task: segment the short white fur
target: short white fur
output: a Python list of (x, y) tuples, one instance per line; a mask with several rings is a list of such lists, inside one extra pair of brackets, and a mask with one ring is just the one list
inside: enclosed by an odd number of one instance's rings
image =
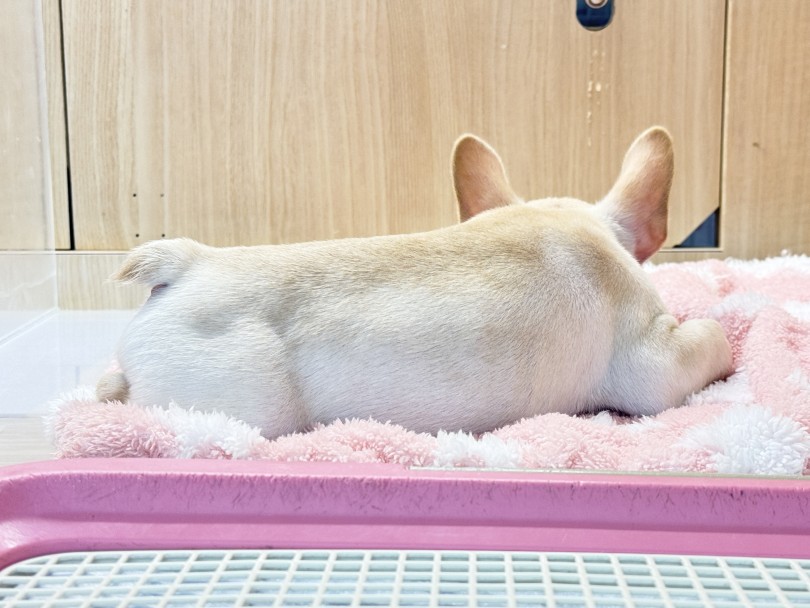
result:
[(212, 248), (185, 238), (151, 242), (133, 250), (116, 278), (157, 288), (125, 332), (117, 355), (122, 371), (104, 376), (97, 387), (98, 398), (218, 410), (258, 427), (270, 438), (341, 418), (369, 418), (396, 423), (415, 431), (483, 432), (526, 417), (549, 412), (576, 413), (611, 408), (631, 414), (653, 414), (681, 404), (689, 394), (732, 372), (731, 350), (718, 322), (698, 319), (679, 324), (669, 314), (639, 264), (659, 249), (666, 235), (667, 204), (673, 169), (671, 138), (658, 126), (641, 134), (628, 150), (616, 183), (604, 200), (594, 205), (572, 199), (545, 199), (523, 203), (511, 190), (500, 158), (487, 144), (470, 135), (457, 141), (453, 157), (453, 175), (462, 223), (426, 233), (272, 246)]

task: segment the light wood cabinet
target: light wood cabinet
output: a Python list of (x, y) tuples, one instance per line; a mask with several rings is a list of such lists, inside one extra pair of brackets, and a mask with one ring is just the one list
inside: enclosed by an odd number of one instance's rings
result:
[(679, 242), (719, 205), (724, 13), (724, 0), (620, 0), (611, 26), (597, 33), (584, 30), (575, 19), (574, 3), (555, 0), (409, 0), (153, 1), (64, 0), (63, 21), (75, 241), (78, 249), (125, 249), (147, 240), (184, 235), (216, 245), (273, 243), (426, 230), (456, 222), (449, 171), (449, 156), (454, 139), (467, 130), (484, 136), (501, 152), (516, 190), (524, 196), (571, 195), (594, 201), (608, 191), (625, 150), (636, 134), (652, 124), (664, 124), (675, 136), (678, 158), (669, 243)]
[(810, 253), (810, 3), (804, 0), (730, 0), (728, 16), (727, 73), (724, 152), (722, 245), (724, 253), (737, 257), (763, 257), (777, 255), (783, 250), (799, 253)]
[[(0, 3), (0, 210), (2, 218), (0, 222), (0, 249), (37, 251), (52, 247), (51, 220), (47, 203), (49, 182), (47, 173), (48, 157), (43, 129), (43, 102), (45, 95), (39, 53), (42, 43), (40, 27), (41, 21), (37, 5), (19, 0), (11, 0)], [(4, 292), (4, 285), (0, 282), (0, 292)], [(3, 263), (4, 277), (6, 268)]]
[[(39, 4), (23, 0), (6, 0), (0, 3), (0, 346), (4, 346), (21, 333), (39, 322), (56, 307), (56, 278), (52, 251), (53, 245), (47, 124), (46, 92), (43, 59), (42, 15)], [(8, 371), (3, 370), (4, 387)]]

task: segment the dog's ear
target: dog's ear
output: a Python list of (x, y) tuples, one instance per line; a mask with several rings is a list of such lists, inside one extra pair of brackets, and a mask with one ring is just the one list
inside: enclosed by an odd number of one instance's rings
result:
[(497, 153), (486, 143), (473, 135), (464, 135), (455, 143), (452, 160), (452, 172), (460, 219), (463, 222), (480, 213), (494, 208), (519, 202), (518, 198), (511, 189), (501, 160)]
[(661, 247), (667, 235), (667, 218), (668, 200), (674, 169), (673, 149), (671, 137), (663, 127), (652, 127), (638, 136), (626, 153), (618, 179), (604, 200), (597, 205), (598, 210), (617, 226), (617, 237), (639, 262), (645, 261)]

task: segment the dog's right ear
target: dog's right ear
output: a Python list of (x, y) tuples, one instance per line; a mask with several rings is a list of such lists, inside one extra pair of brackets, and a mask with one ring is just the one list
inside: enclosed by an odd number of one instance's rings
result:
[(473, 135), (464, 135), (455, 143), (452, 161), (453, 178), (460, 219), (463, 222), (482, 212), (501, 206), (517, 203), (519, 199), (511, 189), (501, 160), (497, 153), (486, 143)]
[(619, 228), (617, 235), (620, 241), (639, 262), (644, 262), (657, 251), (665, 241), (667, 233), (668, 201), (674, 171), (673, 144), (670, 134), (662, 127), (652, 127), (637, 137), (625, 155), (618, 179), (606, 197), (596, 206), (599, 211)]

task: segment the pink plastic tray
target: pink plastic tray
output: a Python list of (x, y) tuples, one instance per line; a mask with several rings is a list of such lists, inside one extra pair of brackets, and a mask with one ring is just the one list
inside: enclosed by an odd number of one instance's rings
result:
[(0, 568), (33, 556), (64, 551), (271, 548), (503, 550), (680, 554), (810, 558), (810, 484), (805, 479), (693, 477), (525, 472), (410, 470), (391, 465), (299, 464), (236, 461), (87, 459), (33, 463), (0, 469)]

